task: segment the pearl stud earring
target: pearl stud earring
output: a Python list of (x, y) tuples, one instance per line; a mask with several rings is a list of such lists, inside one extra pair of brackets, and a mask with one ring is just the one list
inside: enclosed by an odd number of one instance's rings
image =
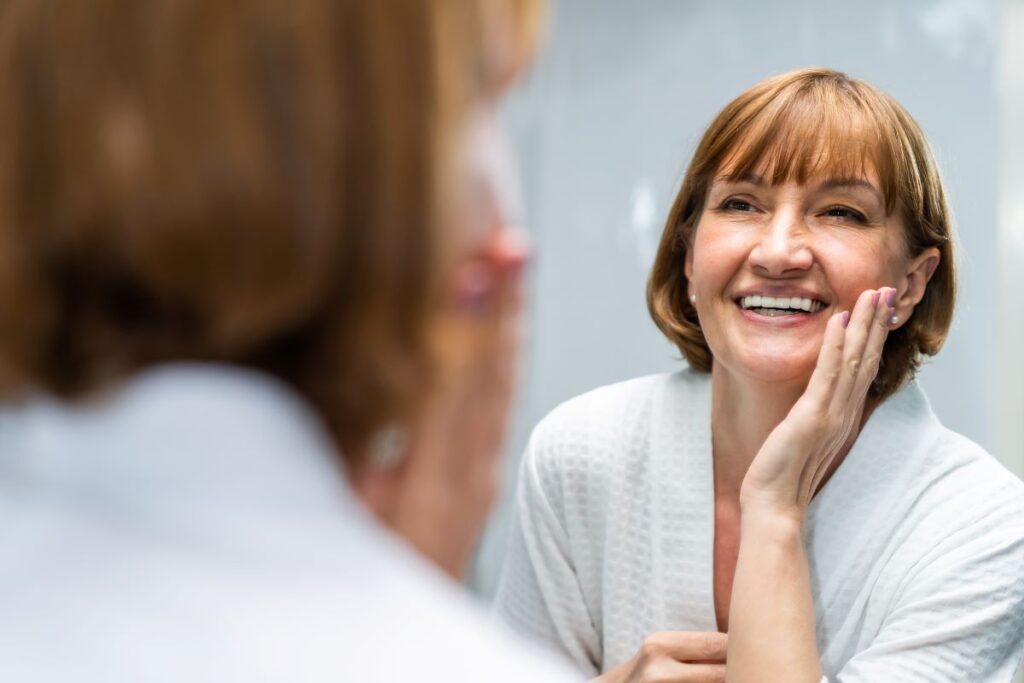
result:
[(696, 301), (696, 295), (692, 294), (689, 297), (689, 299), (691, 303), (695, 303)]
[(895, 315), (894, 315), (890, 317), (889, 322), (891, 325), (895, 325), (899, 323), (899, 317)]

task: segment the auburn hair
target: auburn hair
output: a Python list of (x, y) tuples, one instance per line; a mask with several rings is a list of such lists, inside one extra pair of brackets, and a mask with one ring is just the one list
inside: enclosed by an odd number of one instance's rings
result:
[(890, 395), (918, 370), (922, 355), (936, 355), (946, 338), (953, 316), (956, 291), (956, 277), (951, 215), (935, 159), (920, 126), (898, 102), (872, 85), (830, 69), (806, 68), (766, 79), (740, 94), (717, 115), (700, 140), (666, 222), (647, 287), (648, 309), (658, 328), (675, 344), (693, 369), (710, 372), (714, 356), (704, 337), (695, 308), (688, 299), (685, 265), (713, 178), (722, 173), (739, 178), (759, 170), (772, 185), (792, 180), (802, 183), (813, 177), (862, 177), (869, 166), (878, 174), (888, 213), (899, 212), (907, 254), (914, 256), (933, 246), (940, 251), (940, 261), (919, 304), (904, 325), (888, 333), (878, 374), (870, 392), (880, 400)]
[(11, 400), (40, 391), (73, 400), (156, 363), (180, 360), (223, 362), (270, 371), (305, 396), (326, 421), (346, 457), (357, 459), (381, 426), (411, 414), (425, 395), (436, 367), (427, 338), (453, 236), (444, 216), (460, 128), (472, 103), (494, 95), (509, 82), (533, 47), (539, 6), (529, 0), (456, 0), (435, 3), (400, 0), (7, 0), (0, 8), (0, 382), (0, 398)]

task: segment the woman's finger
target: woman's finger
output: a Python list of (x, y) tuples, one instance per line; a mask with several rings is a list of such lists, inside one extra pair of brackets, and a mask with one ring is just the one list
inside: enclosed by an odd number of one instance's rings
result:
[(694, 664), (682, 663), (669, 659), (663, 658), (649, 663), (640, 672), (634, 672), (625, 680), (634, 681), (656, 681), (660, 683), (724, 683), (726, 679), (726, 664)]
[(838, 380), (831, 404), (840, 411), (848, 402), (860, 375), (863, 357), (875, 318), (880, 298), (880, 291), (868, 289), (861, 293), (854, 306), (846, 333), (843, 356), (843, 369)]
[(681, 683), (724, 683), (726, 680), (726, 665), (722, 664), (690, 664), (686, 665), (682, 665), (679, 676), (670, 680), (677, 680)]
[(665, 645), (665, 650), (668, 655), (681, 662), (697, 662), (708, 663), (725, 662), (728, 644), (728, 634), (717, 632), (696, 632), (677, 631), (657, 634), (662, 637)]
[(862, 399), (876, 376), (884, 347), (890, 328), (890, 319), (893, 314), (893, 305), (895, 301), (896, 290), (892, 288), (882, 288), (880, 301), (876, 309), (874, 318), (872, 322), (862, 361), (862, 369), (857, 385), (854, 389), (854, 395), (860, 399)]
[(816, 365), (804, 395), (819, 405), (828, 406), (840, 375), (846, 331), (850, 318), (849, 312), (844, 311), (833, 315), (827, 323), (823, 342)]

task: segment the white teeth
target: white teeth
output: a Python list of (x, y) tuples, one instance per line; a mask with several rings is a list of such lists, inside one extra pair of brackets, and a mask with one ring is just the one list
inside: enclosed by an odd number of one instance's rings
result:
[(801, 297), (776, 297), (756, 295), (741, 297), (740, 304), (743, 309), (767, 309), (790, 310), (801, 310), (807, 312), (816, 312), (824, 308), (824, 303), (813, 299)]

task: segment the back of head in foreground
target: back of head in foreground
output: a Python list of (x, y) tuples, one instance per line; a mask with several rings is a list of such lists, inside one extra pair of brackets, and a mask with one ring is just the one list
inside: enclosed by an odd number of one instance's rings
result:
[[(108, 680), (243, 676), (250, 672), (325, 675), (373, 656), (364, 642), (385, 646), (371, 624), (394, 565), (412, 562), (363, 519), (353, 532), (343, 517), (363, 512), (328, 498), (346, 496), (345, 474), (364, 483), (373, 510), (431, 561), (454, 575), (464, 566), (490, 501), (493, 481), (463, 474), (493, 471), (511, 380), (521, 250), (510, 237), (493, 157), (494, 101), (520, 70), (533, 43), (538, 6), (525, 0), (445, 2), (292, 0), (239, 3), (216, 0), (12, 2), (0, 8), (0, 282), (0, 392), (3, 402), (9, 571), (31, 578), (8, 615), (22, 620), (20, 663), (39, 657), (38, 678), (63, 666)], [(444, 641), (445, 623), (471, 623), (438, 577), (424, 578), (443, 595), (408, 612), (437, 622), (437, 643)], [(397, 430), (406, 435), (408, 459), (386, 471), (371, 464), (376, 439)], [(487, 429), (470, 440), (451, 406), (462, 401)], [(354, 581), (366, 582), (361, 603), (339, 606)], [(382, 663), (377, 676), (404, 660)]]

